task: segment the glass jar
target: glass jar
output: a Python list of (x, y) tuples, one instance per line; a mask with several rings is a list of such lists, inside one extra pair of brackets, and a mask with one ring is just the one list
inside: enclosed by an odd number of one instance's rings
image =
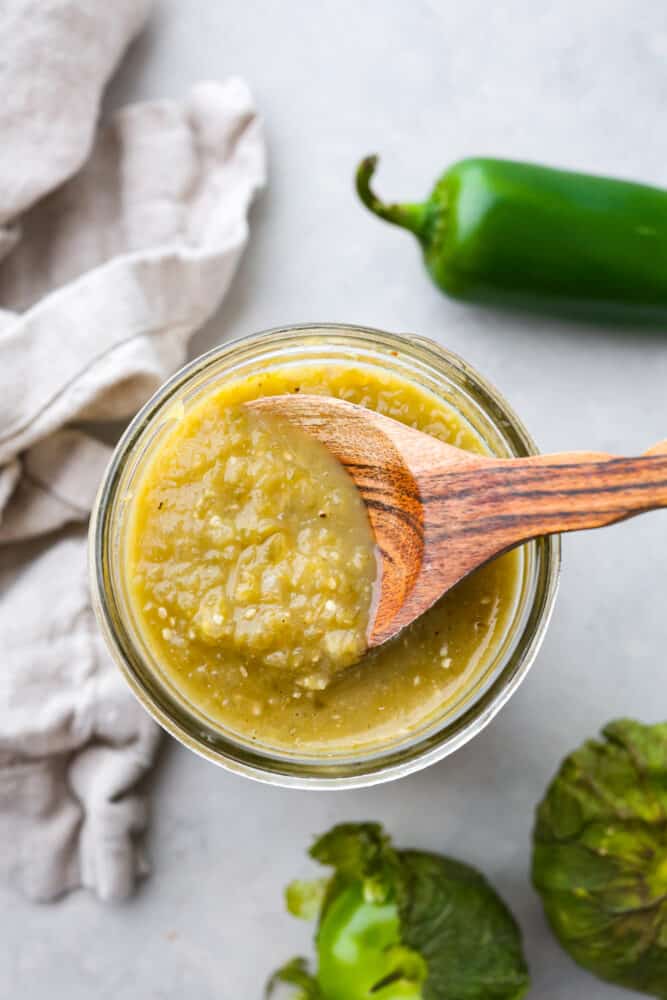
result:
[(98, 493), (90, 528), (90, 570), (94, 609), (110, 650), (140, 702), (167, 731), (198, 754), (235, 772), (273, 784), (316, 789), (363, 786), (403, 776), (443, 758), (470, 740), (488, 724), (521, 683), (539, 650), (557, 593), (561, 547), (557, 536), (536, 540), (523, 547), (523, 572), (512, 624), (483, 672), (424, 725), (376, 749), (320, 754), (272, 749), (239, 736), (206, 718), (182, 697), (152, 658), (131, 624), (122, 563), (124, 511), (148, 450), (154, 448), (177, 415), (210, 387), (225, 380), (237, 380), (277, 365), (331, 361), (358, 362), (395, 373), (440, 397), (471, 425), (491, 453), (504, 457), (532, 455), (537, 450), (526, 429), (499, 393), (463, 360), (423, 337), (391, 334), (357, 326), (319, 324), (276, 329), (214, 349), (177, 372), (138, 413), (119, 442)]

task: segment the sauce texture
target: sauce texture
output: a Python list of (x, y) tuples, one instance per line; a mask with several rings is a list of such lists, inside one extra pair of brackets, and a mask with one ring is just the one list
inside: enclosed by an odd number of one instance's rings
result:
[(148, 456), (128, 508), (125, 547), (128, 597), (135, 623), (157, 666), (185, 700), (215, 723), (259, 744), (307, 752), (336, 752), (378, 744), (427, 722), (479, 678), (508, 631), (523, 573), (521, 552), (509, 553), (477, 571), (391, 642), (363, 656), (377, 566), (373, 537), (364, 505), (351, 480), (326, 448), (286, 422), (247, 411), (242, 404), (258, 397), (299, 391), (332, 395), (371, 408), (457, 446), (476, 452), (485, 451), (479, 437), (457, 413), (420, 387), (395, 375), (360, 364), (311, 364), (273, 368), (250, 378), (218, 384), (177, 416)]

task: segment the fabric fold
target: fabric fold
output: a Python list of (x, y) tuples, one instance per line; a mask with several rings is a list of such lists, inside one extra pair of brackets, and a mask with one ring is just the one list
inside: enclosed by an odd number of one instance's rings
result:
[[(104, 647), (90, 606), (86, 562), (86, 521), (110, 450), (87, 434), (81, 422), (126, 419), (185, 359), (189, 337), (220, 305), (248, 236), (247, 209), (265, 177), (264, 147), (260, 123), (248, 88), (240, 79), (197, 84), (183, 101), (146, 102), (123, 110), (92, 140), (99, 97), (116, 59), (144, 21), (149, 3), (125, 0), (109, 5), (97, 0), (18, 0), (14, 7), (37, 22), (23, 38), (19, 15), (0, 14), (3, 37), (13, 39), (0, 73), (12, 101), (0, 113), (0, 140), (11, 153), (0, 167), (0, 736), (0, 874), (35, 899), (51, 899), (81, 884), (110, 899), (127, 895), (146, 866), (135, 839), (146, 823), (146, 800), (135, 786), (154, 760), (158, 730), (132, 695)], [(33, 88), (27, 78), (28, 55), (36, 45), (54, 51), (38, 70), (45, 77)], [(64, 72), (63, 58), (85, 39), (87, 47), (73, 74)]]

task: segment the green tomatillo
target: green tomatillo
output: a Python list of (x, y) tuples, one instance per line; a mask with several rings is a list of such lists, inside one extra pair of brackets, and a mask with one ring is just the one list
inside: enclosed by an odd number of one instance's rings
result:
[(330, 879), (314, 883), (294, 882), (287, 890), (288, 908), (294, 915), (317, 919), (316, 943), (317, 971), (312, 975), (305, 960), (297, 958), (278, 971), (269, 984), (269, 996), (280, 982), (295, 986), (294, 1000), (518, 1000), (526, 993), (529, 981), (518, 928), (509, 910), (479, 872), (469, 866), (442, 856), (415, 851), (396, 851), (378, 823), (341, 824), (317, 840), (310, 852), (314, 859), (335, 869)]
[(534, 837), (532, 875), (554, 933), (564, 948), (578, 963), (602, 979), (667, 1000), (667, 724), (646, 725), (630, 720), (619, 720), (604, 727), (602, 740), (590, 740), (566, 758), (538, 808)]

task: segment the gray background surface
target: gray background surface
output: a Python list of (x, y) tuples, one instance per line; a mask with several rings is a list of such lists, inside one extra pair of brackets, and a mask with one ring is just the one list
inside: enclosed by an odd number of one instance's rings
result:
[[(252, 86), (266, 122), (270, 152), (270, 186), (252, 213), (252, 241), (223, 310), (195, 340), (195, 351), (273, 325), (304, 321), (348, 321), (431, 336), (466, 357), (501, 388), (545, 450), (584, 447), (632, 453), (667, 435), (667, 336), (579, 326), (458, 306), (443, 298), (426, 279), (410, 236), (373, 220), (351, 193), (351, 173), (360, 155), (377, 150), (384, 155), (377, 186), (389, 197), (421, 198), (443, 167), (464, 154), (509, 155), (667, 184), (667, 13), (663, 0), (506, 0), (396, 0), (324, 0), (277, 3), (257, 0), (162, 0), (147, 34), (134, 46), (109, 94), (109, 108), (142, 97), (180, 96), (193, 81), (240, 72)], [(153, 819), (148, 845), (154, 871), (131, 902), (107, 908), (81, 892), (54, 906), (35, 906), (1, 895), (0, 994), (3, 998), (259, 1000), (265, 975), (284, 958), (309, 951), (310, 929), (284, 914), (281, 889), (290, 878), (309, 871), (303, 852), (312, 835), (342, 819), (381, 818), (401, 844), (444, 850), (482, 867), (510, 903), (523, 927), (536, 1000), (611, 1000), (624, 994), (580, 972), (553, 942), (528, 879), (532, 810), (562, 755), (612, 717), (626, 714), (653, 722), (665, 716), (665, 563), (667, 516), (660, 512), (609, 530), (565, 539), (561, 597), (542, 653), (521, 690), (483, 735), (452, 758), (399, 783), (348, 793), (304, 793), (268, 788), (228, 775), (167, 740), (153, 781)]]

